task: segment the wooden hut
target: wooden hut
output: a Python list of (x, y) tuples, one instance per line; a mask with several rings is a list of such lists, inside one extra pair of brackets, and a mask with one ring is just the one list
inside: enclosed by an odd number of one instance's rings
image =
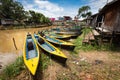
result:
[(4, 25), (13, 25), (14, 24), (14, 20), (10, 19), (1, 19), (1, 24)]
[(113, 1), (105, 5), (100, 11), (99, 15), (103, 16), (101, 18), (101, 26), (100, 27), (104, 29), (108, 30), (113, 33), (114, 32), (115, 33), (119, 33), (120, 31), (120, 0), (113, 0)]
[(100, 41), (107, 41), (105, 40), (110, 41), (110, 44), (115, 41), (116, 42), (120, 44), (119, 39), (120, 41), (120, 0), (114, 0), (108, 3), (100, 10), (98, 11), (100, 12), (91, 16), (92, 20), (91, 18), (91, 23), (90, 25), (96, 29), (98, 32), (99, 30), (100, 36), (101, 34), (100, 38), (101, 36), (100, 40), (101, 39)]
[(91, 25), (92, 19), (94, 19), (90, 16), (85, 19), (87, 25)]
[(101, 35), (101, 39), (103, 39), (100, 41), (110, 41), (110, 44), (114, 42), (115, 43), (120, 44), (119, 39), (120, 41), (120, 0), (114, 0), (110, 2), (105, 5), (99, 12), (98, 16), (97, 17), (96, 24), (96, 28), (99, 32), (100, 30)]
[(90, 26), (94, 28), (97, 27), (97, 21), (98, 13), (95, 14), (91, 16), (91, 21)]

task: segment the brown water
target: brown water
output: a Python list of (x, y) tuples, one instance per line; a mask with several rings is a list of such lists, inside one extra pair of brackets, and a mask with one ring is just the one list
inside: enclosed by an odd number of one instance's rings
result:
[[(34, 32), (38, 32), (38, 30), (42, 30), (52, 28), (50, 27), (46, 27), (44, 28), (35, 28), (25, 29), (11, 30), (1, 30), (0, 33), (0, 54), (3, 53), (14, 53), (18, 52), (17, 53), (22, 50), (24, 41), (25, 39), (25, 37), (28, 32), (33, 34)], [(13, 38), (15, 39), (15, 43), (17, 47), (17, 51), (16, 49), (14, 45)]]

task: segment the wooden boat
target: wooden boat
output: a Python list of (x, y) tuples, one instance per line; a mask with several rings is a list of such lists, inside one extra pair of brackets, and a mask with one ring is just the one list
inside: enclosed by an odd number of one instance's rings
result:
[(54, 38), (61, 39), (67, 39), (71, 37), (71, 35), (60, 35), (54, 34), (50, 34), (49, 36)]
[(50, 42), (61, 46), (70, 46), (68, 47), (73, 46), (75, 45), (73, 44), (72, 43), (61, 40), (47, 36), (45, 36), (45, 39)]
[(77, 35), (81, 32), (77, 32), (73, 31), (75, 32), (71, 31), (65, 31), (63, 32), (56, 32), (54, 33), (59, 34), (72, 35)]
[(45, 51), (53, 55), (61, 57), (65, 59), (67, 59), (67, 57), (58, 49), (51, 44), (42, 37), (40, 35), (34, 34), (34, 36), (39, 46)]
[(37, 32), (41, 35), (39, 36), (45, 36), (46, 35), (54, 38), (61, 39), (67, 39), (71, 37), (71, 35), (60, 35), (53, 33), (54, 32), (49, 33)]
[(33, 37), (29, 34), (30, 35), (27, 35), (26, 39), (25, 39), (23, 51), (23, 56), (24, 62), (26, 66), (33, 76), (34, 75), (35, 75), (39, 62), (39, 49), (37, 45), (37, 43), (36, 43), (34, 38), (31, 38)]

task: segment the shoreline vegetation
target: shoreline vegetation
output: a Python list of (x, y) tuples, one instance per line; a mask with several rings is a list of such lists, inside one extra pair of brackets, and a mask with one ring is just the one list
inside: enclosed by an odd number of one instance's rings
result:
[(7, 80), (11, 78), (11, 77), (15, 77), (16, 75), (20, 74), (21, 71), (25, 69), (24, 62), (23, 63), (23, 58), (21, 57), (19, 57), (15, 60), (16, 61), (11, 64), (6, 66), (6, 67), (3, 71), (1, 76), (0, 74), (0, 79), (3, 80)]
[(10, 25), (12, 26), (0, 26), (0, 30), (9, 30), (18, 29), (22, 29), (35, 28), (41, 28), (50, 27), (51, 25), (50, 26), (46, 25), (38, 25), (34, 26), (36, 25), (32, 25), (26, 26), (27, 25), (23, 26), (24, 25), (18, 26), (14, 26)]

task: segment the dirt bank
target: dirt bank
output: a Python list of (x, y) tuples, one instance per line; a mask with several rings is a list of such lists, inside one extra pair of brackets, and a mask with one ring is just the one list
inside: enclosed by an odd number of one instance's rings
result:
[(17, 57), (21, 55), (19, 52), (19, 54), (11, 53), (4, 53), (6, 54), (0, 53), (0, 74), (4, 68), (8, 65), (15, 61)]
[(120, 52), (116, 52), (102, 51), (91, 51), (87, 52), (81, 51), (77, 54), (74, 54), (68, 51), (64, 50), (61, 51), (66, 54), (68, 58), (66, 65), (67, 66), (63, 66), (58, 63), (57, 63), (53, 61), (52, 60), (52, 65), (49, 65), (48, 69), (43, 73), (48, 77), (44, 77), (46, 78), (42, 80), (48, 80), (52, 78), (52, 80), (109, 80), (107, 79), (111, 80), (115, 80), (120, 79), (119, 74), (120, 74), (119, 70), (120, 72), (120, 66), (119, 68), (120, 60)]

